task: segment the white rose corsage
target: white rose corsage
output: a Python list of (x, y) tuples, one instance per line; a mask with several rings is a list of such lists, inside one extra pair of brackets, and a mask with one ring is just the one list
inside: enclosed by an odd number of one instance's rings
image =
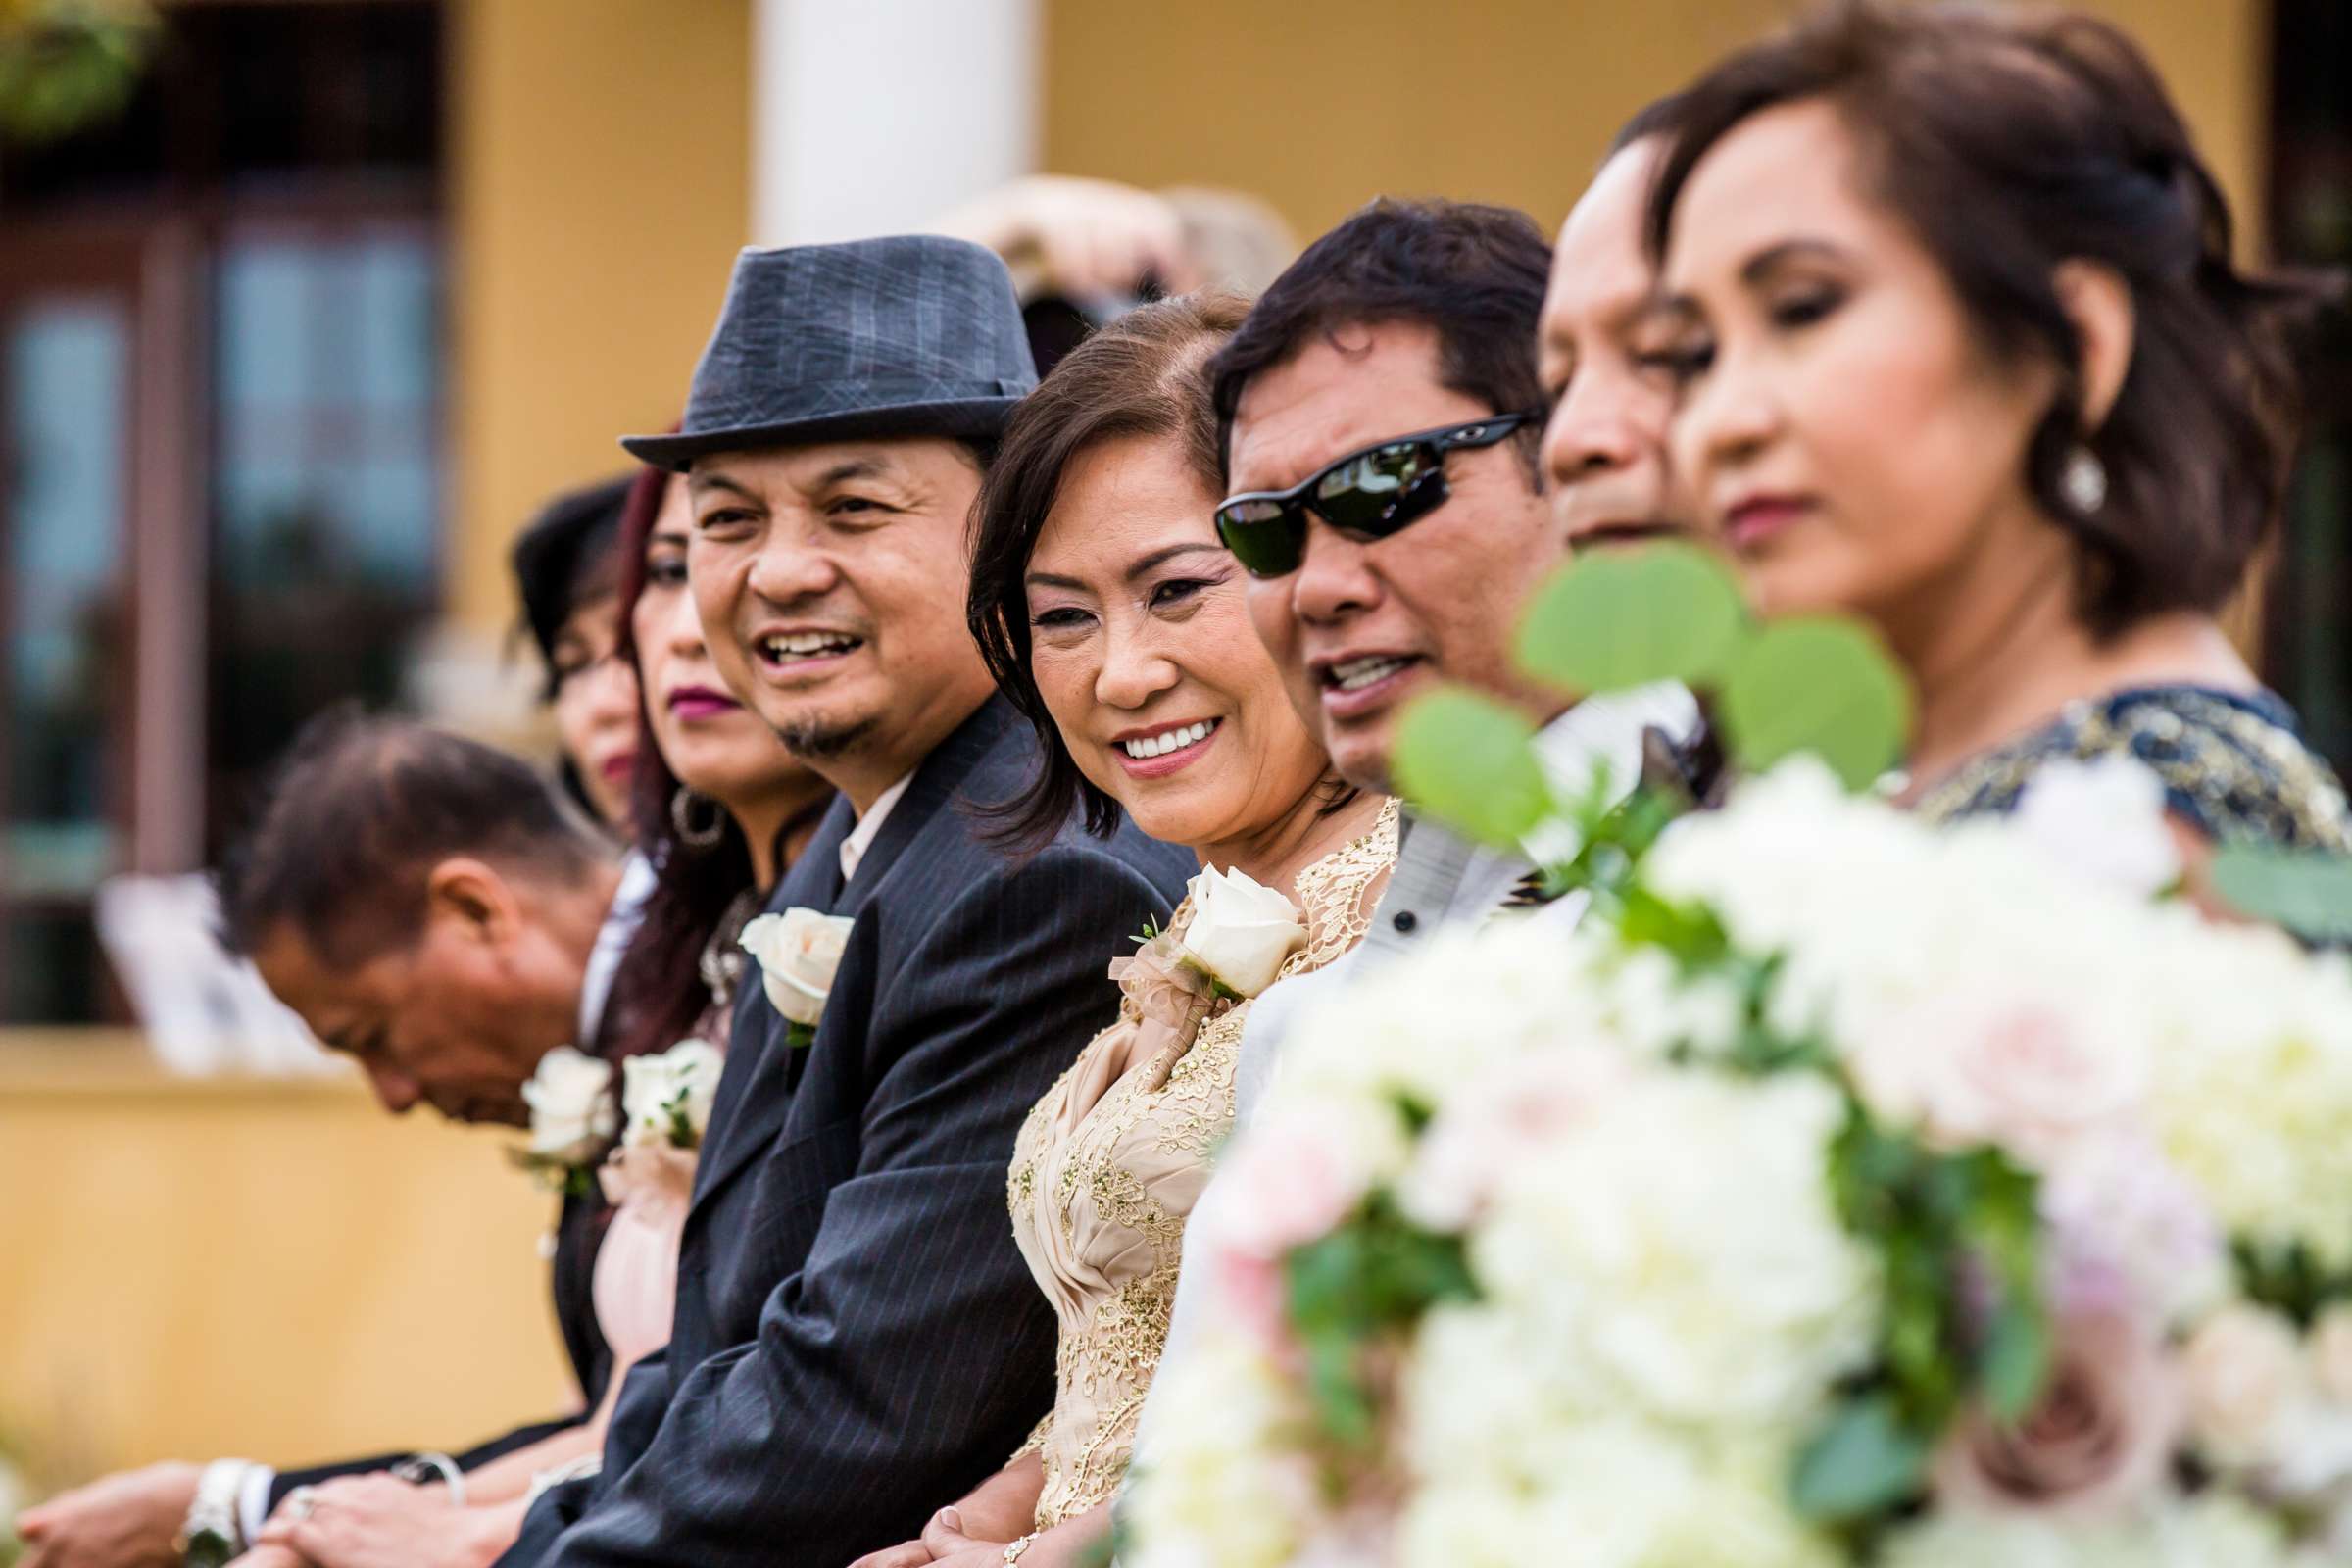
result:
[(708, 1126), (724, 1059), (723, 1053), (707, 1041), (690, 1038), (660, 1054), (634, 1056), (623, 1059), (623, 1145), (631, 1147), (667, 1147), (685, 1150), (698, 1150)]
[(613, 1101), (611, 1064), (567, 1045), (547, 1052), (521, 1092), (531, 1113), (529, 1146), (512, 1152), (514, 1163), (541, 1178), (551, 1188), (574, 1196), (586, 1192), (604, 1146), (618, 1131), (618, 1114)]
[(662, 1053), (623, 1059), (623, 1127), (619, 1144), (612, 1152), (598, 1176), (607, 1198), (616, 1208), (633, 1210), (641, 1220), (681, 1213), (690, 1200), (699, 1150), (706, 1135), (724, 1063), (724, 1053), (708, 1041), (688, 1038)]
[(855, 920), (849, 917), (824, 915), (802, 906), (777, 914), (762, 914), (745, 925), (739, 944), (760, 964), (766, 999), (787, 1021), (786, 1045), (797, 1049), (811, 1044)]
[(1108, 973), (1145, 1026), (1132, 1059), (1148, 1060), (1188, 1050), (1202, 1022), (1218, 1012), (1263, 992), (1306, 936), (1298, 908), (1283, 895), (1237, 871), (1223, 872), (1209, 866), (1191, 881), (1192, 920), (1181, 937), (1147, 922), (1136, 956), (1113, 960)]

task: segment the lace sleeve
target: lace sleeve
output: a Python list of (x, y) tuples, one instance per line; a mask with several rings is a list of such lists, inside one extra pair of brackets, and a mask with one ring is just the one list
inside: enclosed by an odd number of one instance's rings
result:
[(1054, 1423), (1054, 1413), (1050, 1409), (1046, 1416), (1039, 1422), (1023, 1445), (1009, 1457), (1007, 1464), (1014, 1463), (1032, 1454), (1041, 1452), (1050, 1436)]

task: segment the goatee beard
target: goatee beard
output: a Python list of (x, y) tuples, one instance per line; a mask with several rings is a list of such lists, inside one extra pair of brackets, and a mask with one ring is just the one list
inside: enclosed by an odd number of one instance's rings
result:
[(870, 716), (846, 723), (831, 723), (814, 719), (780, 727), (777, 732), (786, 749), (804, 760), (821, 761), (839, 758), (854, 748), (874, 729), (877, 719)]

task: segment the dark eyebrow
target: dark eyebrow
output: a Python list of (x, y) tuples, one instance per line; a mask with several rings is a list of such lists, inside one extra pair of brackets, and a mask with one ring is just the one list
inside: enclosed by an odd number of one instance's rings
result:
[[(1131, 564), (1123, 574), (1123, 581), (1133, 584), (1173, 559), (1195, 553), (1224, 553), (1223, 545), (1202, 541), (1188, 541), (1164, 547), (1148, 554)], [(1079, 579), (1059, 574), (1032, 571), (1025, 576), (1025, 584), (1034, 587), (1049, 587), (1084, 592), (1088, 585)]]
[(1168, 546), (1148, 554), (1131, 564), (1124, 574), (1124, 580), (1132, 584), (1173, 559), (1190, 554), (1202, 552), (1222, 554), (1225, 548), (1219, 543), (1203, 541), (1189, 541)]
[(1789, 262), (1811, 258), (1840, 261), (1845, 260), (1845, 251), (1826, 240), (1800, 238), (1782, 242), (1759, 252), (1742, 265), (1740, 274), (1743, 282), (1752, 285), (1759, 283), (1770, 273)]
[(688, 475), (689, 491), (722, 490), (757, 505), (761, 500), (750, 487), (720, 472), (707, 472), (698, 470)]

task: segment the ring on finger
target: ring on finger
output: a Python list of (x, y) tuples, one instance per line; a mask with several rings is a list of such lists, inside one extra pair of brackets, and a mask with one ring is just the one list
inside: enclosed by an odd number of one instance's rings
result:
[(318, 1510), (320, 1500), (318, 1489), (311, 1486), (302, 1486), (294, 1489), (284, 1498), (282, 1506), (290, 1520), (298, 1522), (309, 1519)]

